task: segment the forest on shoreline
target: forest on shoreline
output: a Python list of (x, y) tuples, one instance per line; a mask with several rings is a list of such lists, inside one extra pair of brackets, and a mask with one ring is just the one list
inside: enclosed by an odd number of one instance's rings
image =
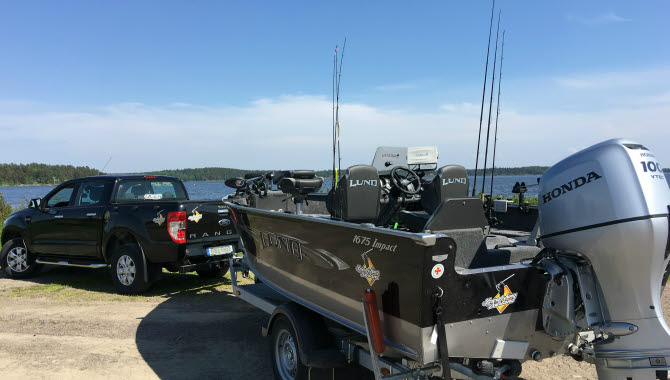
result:
[[(54, 185), (75, 178), (105, 174), (98, 170), (84, 166), (77, 167), (69, 165), (52, 165), (33, 163), (29, 164), (0, 164), (0, 186), (49, 185)], [(148, 174), (172, 176), (177, 177), (185, 181), (214, 181), (243, 176), (248, 173), (264, 173), (270, 170), (250, 170), (216, 167), (199, 168), (164, 170), (142, 173)], [(526, 166), (509, 168), (495, 168), (495, 175), (542, 175), (549, 167), (547, 166)], [(319, 170), (316, 174), (327, 178), (332, 176), (332, 170)], [(467, 169), (468, 175), (475, 175), (475, 169)], [(481, 176), (484, 170), (478, 169), (476, 174)], [(670, 168), (664, 168), (663, 172), (670, 172)], [(486, 172), (489, 176), (491, 171), (487, 168)]]

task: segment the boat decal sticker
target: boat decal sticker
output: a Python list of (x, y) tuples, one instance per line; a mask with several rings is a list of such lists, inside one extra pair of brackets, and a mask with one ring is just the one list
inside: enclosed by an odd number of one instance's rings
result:
[(162, 212), (158, 212), (156, 217), (154, 219), (153, 217), (153, 222), (160, 226), (164, 223), (166, 219), (162, 216)]
[(163, 195), (161, 194), (144, 194), (144, 199), (147, 200), (159, 200), (163, 198)]
[(432, 256), (432, 260), (438, 262), (438, 263), (443, 261), (447, 259), (448, 258), (448, 254), (443, 254), (445, 255), (436, 255)]
[(431, 271), (431, 276), (435, 279), (437, 279), (441, 277), (444, 273), (444, 266), (441, 264), (438, 264), (434, 265)]
[(488, 310), (497, 309), (499, 313), (502, 313), (507, 307), (515, 302), (518, 296), (518, 293), (513, 293), (509, 287), (509, 286), (504, 283), (515, 275), (513, 274), (497, 284), (496, 285), (497, 295), (494, 297), (489, 297), (482, 302), (482, 306), (486, 307)]
[(555, 188), (551, 191), (546, 193), (547, 194), (542, 194), (543, 204), (545, 204), (550, 201), (559, 197), (582, 186), (590, 183), (603, 177), (592, 170), (584, 176), (581, 176), (570, 181)]
[(301, 260), (303, 259), (301, 241), (287, 236), (286, 236), (269, 232), (260, 232), (262, 248), (275, 247), (280, 250), (293, 255)]
[(353, 239), (353, 243), (361, 245), (368, 247), (372, 247), (372, 249), (378, 250), (381, 252), (395, 252), (397, 248), (397, 244), (393, 245), (384, 243), (375, 238), (373, 242), (370, 237), (363, 236), (359, 235), (354, 235)]
[(360, 275), (361, 277), (366, 279), (369, 285), (372, 286), (375, 281), (379, 280), (380, 276), (380, 271), (375, 268), (371, 260), (366, 254), (373, 250), (371, 249), (362, 254), (361, 256), (363, 260), (363, 265), (357, 265), (356, 270)]
[(201, 215), (198, 211), (194, 210), (192, 215), (188, 217), (188, 220), (193, 221), (197, 223), (202, 219), (202, 213)]

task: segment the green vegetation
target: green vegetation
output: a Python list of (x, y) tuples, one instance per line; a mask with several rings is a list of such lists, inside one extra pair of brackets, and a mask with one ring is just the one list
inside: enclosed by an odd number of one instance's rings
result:
[(9, 186), (31, 184), (57, 184), (71, 179), (102, 174), (100, 171), (86, 167), (76, 167), (69, 165), (50, 165), (44, 164), (33, 163), (29, 164), (0, 164), (0, 186)]
[[(526, 166), (522, 167), (517, 167), (507, 168), (505, 167), (495, 168), (495, 175), (542, 175), (545, 171), (549, 169), (549, 166)], [(475, 175), (475, 169), (467, 169), (467, 175)], [(482, 169), (477, 169), (477, 176), (482, 175), (483, 171)], [(491, 174), (491, 169), (487, 168), (486, 172), (487, 176)]]
[[(246, 173), (257, 173), (259, 174), (269, 172), (272, 170), (247, 170), (230, 168), (214, 167), (209, 167), (205, 168), (190, 168), (184, 169), (164, 170), (145, 173), (147, 174), (162, 175), (177, 177), (184, 181), (216, 181), (225, 180), (229, 178), (241, 177), (243, 178)], [(330, 176), (332, 171), (325, 171), (318, 171), (316, 175), (325, 176)]]
[(0, 231), (1, 231), (4, 221), (14, 210), (12, 206), (4, 200), (2, 193), (0, 193)]

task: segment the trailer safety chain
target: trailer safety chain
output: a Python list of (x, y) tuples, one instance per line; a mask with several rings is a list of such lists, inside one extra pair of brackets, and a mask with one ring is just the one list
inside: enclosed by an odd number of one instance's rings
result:
[(445, 380), (451, 380), (451, 370), (449, 362), (448, 346), (447, 343), (446, 332), (443, 321), (443, 316), (442, 299), (445, 291), (439, 286), (433, 290), (433, 303), (434, 301), (433, 309), (434, 319), (438, 335), (438, 351), (440, 358), (442, 369), (442, 378)]

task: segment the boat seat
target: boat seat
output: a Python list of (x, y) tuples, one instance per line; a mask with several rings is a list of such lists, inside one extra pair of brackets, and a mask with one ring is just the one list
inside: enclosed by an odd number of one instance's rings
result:
[(457, 165), (447, 165), (438, 169), (435, 177), (429, 184), (425, 186), (421, 196), (421, 204), (423, 208), (428, 214), (432, 214), (445, 199), (452, 198), (460, 198), (468, 196), (469, 181), (466, 170), (463, 166)]
[(497, 240), (498, 237), (490, 235), (485, 237), (481, 228), (467, 228), (447, 231), (438, 231), (453, 239), (456, 243), (455, 267), (458, 269), (475, 269), (519, 263), (523, 259), (533, 257), (542, 249), (538, 247), (522, 245), (516, 246), (507, 246), (503, 248), (487, 248), (487, 240), (492, 239)]
[(358, 223), (372, 223), (376, 221), (379, 215), (380, 209), (380, 199), (381, 189), (378, 171), (375, 167), (368, 165), (357, 165), (347, 168), (336, 189), (331, 189), (327, 198), (327, 208), (331, 216), (335, 218), (340, 218), (344, 221)]
[(324, 179), (321, 177), (317, 177), (315, 172), (312, 170), (295, 170), (293, 171), (275, 171), (273, 178), (273, 183), (277, 185), (282, 192), (286, 194), (290, 194), (294, 198), (294, 202), (302, 202), (308, 194), (318, 191), (323, 184)]

